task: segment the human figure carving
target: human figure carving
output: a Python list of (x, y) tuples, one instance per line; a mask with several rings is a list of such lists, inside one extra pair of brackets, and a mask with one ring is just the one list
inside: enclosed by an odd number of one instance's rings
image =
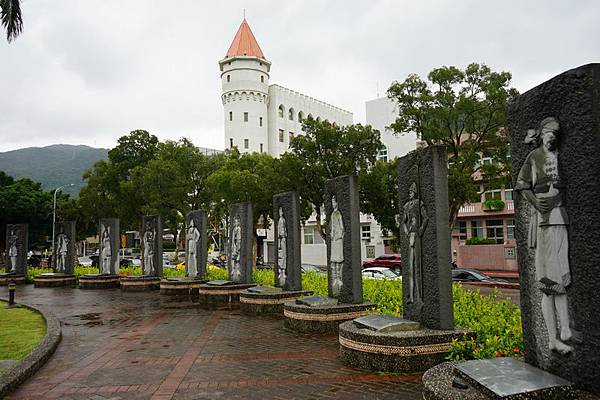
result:
[(56, 273), (66, 273), (66, 266), (68, 254), (68, 250), (70, 241), (69, 237), (65, 234), (63, 228), (61, 228), (61, 232), (57, 235), (57, 260)]
[(286, 220), (283, 214), (282, 207), (279, 207), (278, 214), (279, 212), (279, 217), (277, 226), (278, 242), (278, 255), (279, 277), (279, 282), (281, 287), (284, 287), (287, 277), (287, 231)]
[(186, 236), (187, 245), (186, 249), (187, 253), (187, 275), (190, 277), (196, 277), (198, 273), (197, 258), (197, 246), (200, 239), (200, 234), (198, 230), (195, 225), (194, 219), (191, 218), (187, 229)]
[(110, 226), (106, 225), (102, 225), (101, 252), (101, 274), (111, 274), (112, 252), (112, 240), (110, 234)]
[(155, 262), (154, 258), (155, 254), (156, 234), (153, 225), (152, 227), (152, 223), (149, 219), (146, 223), (146, 229), (143, 236), (143, 252), (144, 272), (148, 275), (155, 275)]
[(338, 296), (343, 284), (343, 278), (342, 274), (344, 259), (343, 245), (344, 233), (344, 226), (341, 212), (339, 211), (336, 196), (332, 194), (331, 201), (333, 211), (330, 216), (330, 259), (331, 277), (332, 281), (331, 286), (333, 297)]
[(541, 121), (539, 129), (529, 130), (524, 142), (536, 144), (536, 148), (530, 152), (520, 170), (515, 188), (534, 209), (530, 221), (528, 244), (530, 248), (535, 248), (535, 276), (541, 285), (542, 297), (542, 313), (548, 333), (550, 349), (565, 354), (572, 351), (573, 347), (565, 343), (573, 338), (573, 333), (571, 329), (566, 288), (571, 284), (571, 278), (568, 254), (568, 228), (569, 221), (566, 209), (563, 205), (563, 196), (558, 167), (558, 151), (556, 143), (560, 128), (558, 121), (554, 118), (548, 117)]
[(15, 231), (15, 229), (11, 229), (8, 239), (8, 254), (10, 261), (11, 265), (10, 272), (14, 273), (16, 272), (18, 256), (18, 231)]
[(237, 283), (241, 278), (241, 268), (240, 264), (241, 260), (241, 247), (242, 243), (241, 232), (241, 225), (239, 216), (236, 216), (233, 221), (232, 233), (231, 244), (231, 279)]

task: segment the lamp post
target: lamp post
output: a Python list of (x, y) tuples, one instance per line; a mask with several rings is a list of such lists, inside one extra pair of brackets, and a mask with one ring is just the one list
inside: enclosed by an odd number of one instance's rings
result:
[(57, 192), (61, 189), (65, 187), (71, 187), (75, 185), (71, 182), (70, 184), (66, 184), (57, 188), (54, 190), (53, 207), (53, 214), (52, 235), (52, 242), (51, 261), (52, 265), (51, 263), (52, 268), (54, 268), (55, 258), (55, 253), (54, 255), (55, 247), (55, 232), (56, 210), (56, 204)]

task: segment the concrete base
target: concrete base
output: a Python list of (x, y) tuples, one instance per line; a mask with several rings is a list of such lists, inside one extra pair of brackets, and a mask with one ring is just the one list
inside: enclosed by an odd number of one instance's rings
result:
[(14, 283), (18, 285), (21, 284), (25, 284), (26, 282), (25, 275), (9, 273), (1, 273), (0, 276), (0, 286), (6, 286), (10, 283)]
[(251, 287), (256, 286), (255, 284), (236, 284), (212, 285), (207, 283), (205, 284), (201, 284), (198, 291), (198, 300), (201, 307), (207, 309), (213, 310), (222, 308), (231, 309), (237, 309), (240, 305), (240, 293)]
[(125, 292), (139, 292), (157, 290), (159, 289), (160, 285), (161, 278), (153, 276), (129, 276), (121, 279), (120, 284), (121, 290)]
[[(455, 362), (445, 362), (430, 369), (422, 376), (423, 390), (423, 399), (428, 400), (495, 400), (501, 398), (485, 392), (469, 382), (457, 376), (455, 372), (455, 366), (459, 363)], [(599, 398), (587, 392), (572, 388), (564, 390), (537, 392), (526, 391), (509, 397), (502, 397), (503, 399), (512, 400), (576, 400), (599, 400)]]
[(297, 332), (306, 333), (314, 333), (333, 334), (338, 333), (339, 324), (367, 314), (369, 310), (375, 308), (375, 304), (366, 302), (358, 304), (341, 304), (313, 307), (293, 302), (284, 303), (284, 326), (289, 329)]
[(242, 313), (251, 315), (272, 314), (283, 314), (284, 310), (284, 303), (288, 302), (303, 296), (310, 296), (314, 292), (305, 290), (295, 291), (280, 291), (256, 293), (246, 290), (240, 294), (240, 309)]
[(34, 287), (38, 288), (51, 287), (57, 287), (66, 286), (75, 287), (77, 283), (77, 279), (75, 275), (71, 274), (53, 273), (45, 273), (34, 277)]
[(120, 284), (121, 276), (117, 275), (103, 274), (91, 274), (87, 275), (83, 275), (79, 277), (79, 289), (106, 289), (119, 288)]
[(413, 373), (422, 372), (444, 361), (451, 347), (452, 339), (462, 339), (464, 335), (475, 338), (475, 333), (467, 329), (459, 328), (452, 330), (437, 330), (423, 329), (392, 332), (380, 332), (365, 328), (360, 328), (353, 320), (340, 324), (339, 329), (340, 355), (341, 360), (344, 364), (354, 368), (366, 370), (400, 373)]

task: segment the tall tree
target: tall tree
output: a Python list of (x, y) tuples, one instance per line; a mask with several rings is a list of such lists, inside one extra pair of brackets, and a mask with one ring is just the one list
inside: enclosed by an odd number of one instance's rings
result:
[[(453, 225), (459, 210), (464, 204), (479, 201), (481, 195), (473, 184), (475, 177), (489, 187), (496, 187), (506, 180), (511, 167), (508, 158), (508, 137), (506, 129), (506, 107), (508, 102), (519, 93), (510, 86), (512, 75), (508, 72), (496, 72), (482, 64), (472, 63), (462, 70), (452, 66), (433, 69), (428, 75), (428, 81), (421, 79), (418, 75), (412, 74), (403, 82), (394, 82), (388, 90), (388, 97), (397, 103), (399, 116), (390, 127), (396, 134), (413, 132), (428, 145), (441, 144), (446, 146), (449, 159), (449, 224)], [(487, 166), (481, 162), (481, 157), (491, 157), (495, 162)]]
[(23, 25), (21, 8), (20, 7), (20, 0), (0, 0), (0, 23), (5, 28), (8, 42), (10, 42), (16, 38), (22, 31)]

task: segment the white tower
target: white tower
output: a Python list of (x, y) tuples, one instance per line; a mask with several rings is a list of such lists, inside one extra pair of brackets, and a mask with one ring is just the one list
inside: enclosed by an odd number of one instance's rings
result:
[(266, 60), (247, 22), (244, 18), (224, 59), (219, 61), (222, 83), (222, 100), (224, 107), (225, 148), (236, 146), (240, 152), (266, 152), (268, 148), (268, 120), (267, 116), (270, 62)]

